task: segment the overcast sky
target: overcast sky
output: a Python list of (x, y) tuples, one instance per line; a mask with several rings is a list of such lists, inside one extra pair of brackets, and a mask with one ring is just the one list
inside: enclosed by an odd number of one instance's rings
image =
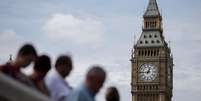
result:
[[(142, 16), (148, 3), (148, 0), (0, 0), (0, 63), (4, 63), (8, 60), (9, 54), (13, 54), (15, 56), (17, 49), (25, 42), (30, 42), (34, 44), (40, 54), (47, 54), (51, 56), (53, 63), (58, 54), (71, 54), (74, 62), (74, 69), (71, 74), (67, 79), (72, 86), (75, 87), (81, 83), (88, 68), (94, 64), (99, 64), (103, 65), (108, 74), (106, 84), (97, 97), (97, 101), (104, 101), (104, 94), (107, 87), (112, 85), (117, 86), (120, 92), (122, 101), (131, 101), (130, 84), (131, 65), (129, 61), (134, 40), (134, 33), (139, 38), (142, 27)], [(174, 90), (173, 101), (200, 101), (201, 97), (201, 63), (200, 59), (201, 55), (201, 46), (200, 48), (201, 40), (201, 0), (157, 0), (163, 17), (164, 35), (167, 42), (171, 41), (170, 43), (174, 57)]]

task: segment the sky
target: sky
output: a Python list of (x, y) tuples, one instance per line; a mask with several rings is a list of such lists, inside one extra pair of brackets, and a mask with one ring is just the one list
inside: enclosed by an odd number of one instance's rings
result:
[[(74, 68), (70, 76), (66, 79), (73, 87), (77, 87), (83, 80), (87, 70), (94, 64), (98, 64), (104, 67), (107, 72), (107, 77), (106, 82), (103, 88), (97, 96), (97, 101), (104, 101), (105, 89), (110, 86), (116, 86), (120, 93), (122, 101), (131, 101), (131, 91), (130, 87), (131, 79), (131, 65), (130, 61), (132, 48), (134, 43), (134, 34), (138, 39), (142, 31), (142, 16), (148, 4), (148, 0), (0, 0), (0, 63), (3, 64), (9, 59), (9, 54), (12, 54), (14, 58), (20, 46), (27, 42), (34, 44), (39, 54), (48, 54), (51, 58), (53, 63), (57, 56), (61, 54), (71, 54), (73, 59)], [(200, 29), (201, 21), (201, 0), (157, 0), (163, 19), (163, 24), (165, 40), (170, 43), (170, 44), (174, 58), (174, 78), (173, 101), (199, 101), (201, 98), (201, 86), (200, 88), (201, 80), (201, 64), (200, 60), (201, 54), (201, 27)], [(31, 71), (31, 66), (26, 70), (24, 70), (28, 75)]]

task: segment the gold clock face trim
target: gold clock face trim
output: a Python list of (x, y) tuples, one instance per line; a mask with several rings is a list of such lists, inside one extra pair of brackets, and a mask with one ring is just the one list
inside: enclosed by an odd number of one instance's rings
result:
[(141, 65), (139, 69), (139, 77), (141, 81), (150, 82), (156, 79), (157, 75), (158, 75), (158, 71), (156, 66), (152, 64), (148, 63)]

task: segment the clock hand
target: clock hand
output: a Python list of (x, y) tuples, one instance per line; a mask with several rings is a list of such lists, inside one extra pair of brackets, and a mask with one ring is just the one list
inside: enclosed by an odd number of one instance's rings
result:
[(147, 74), (150, 73), (150, 66), (147, 72)]

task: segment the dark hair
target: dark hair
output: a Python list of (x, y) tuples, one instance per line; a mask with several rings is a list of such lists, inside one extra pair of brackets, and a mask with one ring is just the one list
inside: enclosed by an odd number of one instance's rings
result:
[(88, 77), (89, 75), (100, 74), (106, 76), (106, 72), (105, 71), (102, 67), (98, 65), (95, 65), (91, 67), (87, 73)]
[(37, 56), (37, 53), (33, 45), (29, 44), (27, 44), (23, 45), (20, 49), (19, 48), (18, 55), (32, 55)]
[(120, 101), (120, 97), (118, 91), (116, 87), (110, 87), (107, 89), (106, 96), (106, 101)]
[(56, 61), (55, 66), (56, 68), (62, 65), (68, 65), (66, 66), (72, 68), (72, 61), (71, 56), (63, 55), (62, 55), (58, 57)]
[(38, 57), (35, 62), (34, 66), (34, 70), (42, 71), (46, 72), (50, 70), (51, 66), (51, 62), (50, 58), (46, 55), (42, 55)]

